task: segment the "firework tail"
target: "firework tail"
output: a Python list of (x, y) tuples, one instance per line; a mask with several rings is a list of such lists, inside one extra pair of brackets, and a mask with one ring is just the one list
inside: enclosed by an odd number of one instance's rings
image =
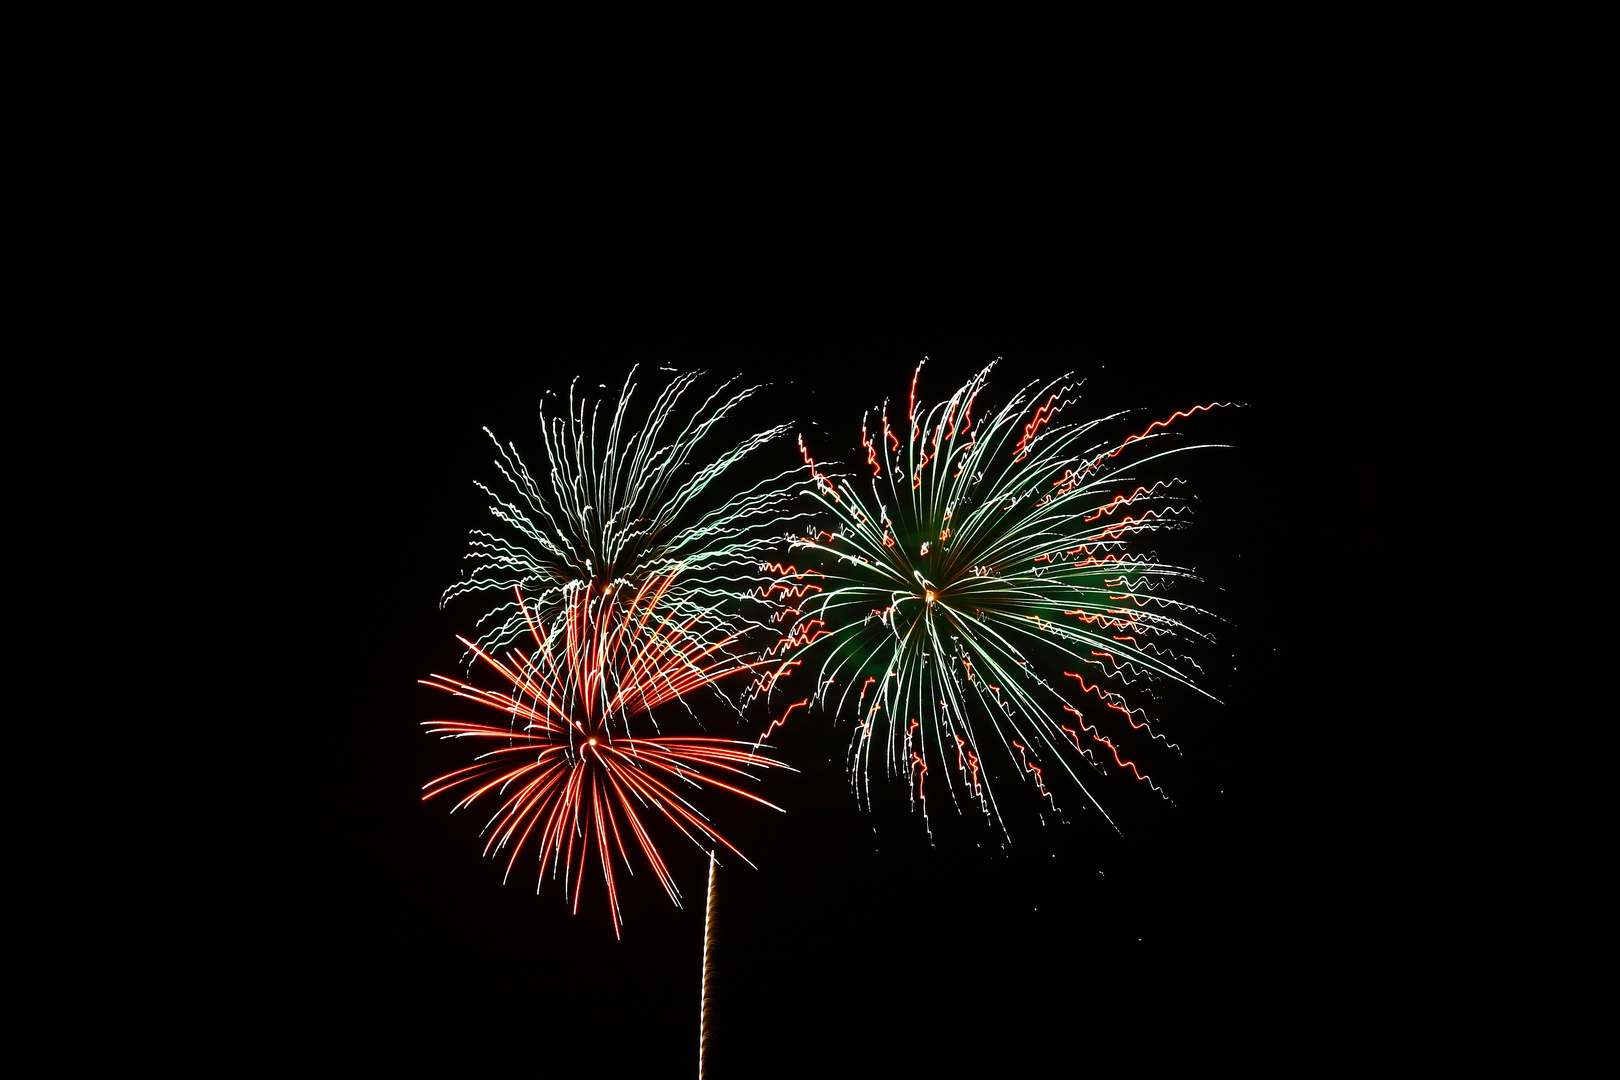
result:
[(711, 1010), (710, 956), (714, 936), (714, 904), (716, 873), (715, 853), (711, 850), (708, 877), (708, 885), (705, 915), (705, 926), (702, 961), (700, 1016), (699, 1080), (704, 1077), (709, 1043), (709, 1025)]

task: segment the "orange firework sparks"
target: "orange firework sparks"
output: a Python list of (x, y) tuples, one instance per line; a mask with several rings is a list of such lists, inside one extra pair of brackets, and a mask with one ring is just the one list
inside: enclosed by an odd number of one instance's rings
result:
[(484, 798), (501, 800), (487, 826), (486, 855), (510, 848), (507, 877), (527, 842), (534, 840), (542, 870), (549, 861), (554, 878), (560, 869), (577, 913), (586, 865), (593, 853), (602, 871), (616, 934), (622, 924), (613, 859), (631, 869), (627, 832), (674, 903), (681, 903), (678, 888), (643, 819), (661, 817), (706, 852), (720, 845), (743, 857), (692, 805), (690, 797), (705, 787), (721, 789), (776, 809), (781, 809), (730, 781), (748, 776), (749, 767), (783, 767), (746, 742), (712, 737), (631, 737), (629, 720), (723, 678), (763, 668), (768, 662), (729, 654), (730, 639), (711, 645), (688, 635), (693, 619), (679, 624), (660, 606), (674, 576), (649, 579), (626, 604), (620, 596), (583, 589), (573, 597), (561, 625), (549, 633), (527, 619), (534, 652), (513, 649), (504, 663), (462, 638), (475, 655), (511, 686), (496, 692), (437, 674), (421, 683), (500, 711), (511, 719), (504, 727), (444, 719), (426, 724), (430, 732), (449, 738), (472, 737), (503, 742), (472, 765), (425, 784), (424, 800), (459, 788), (458, 810)]

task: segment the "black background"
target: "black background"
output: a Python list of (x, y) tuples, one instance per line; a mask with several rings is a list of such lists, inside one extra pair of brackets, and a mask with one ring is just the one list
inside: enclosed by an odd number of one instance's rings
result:
[[(902, 397), (923, 356), (922, 396), (935, 401), (998, 356), (993, 396), (1073, 370), (1093, 412), (1139, 409), (1144, 421), (1205, 401), (1238, 402), (1187, 424), (1189, 437), (1234, 445), (1177, 464), (1198, 497), (1198, 517), (1175, 549), (1206, 576), (1205, 599), (1228, 623), (1202, 658), (1218, 703), (1172, 697), (1158, 715), (1184, 754), (1161, 761), (1172, 806), (1112, 778), (1098, 789), (1124, 834), (1101, 828), (1073, 790), (1053, 785), (1070, 823), (1014, 817), (1012, 843), (936, 807), (933, 844), (896, 784), (873, 814), (857, 808), (840, 765), (848, 733), (804, 712), (775, 740), (799, 773), (768, 778), (764, 791), (789, 812), (710, 804), (723, 828), (759, 866), (720, 869), (711, 1076), (960, 1075), (974, 1069), (1231, 1060), (1293, 1044), (1327, 1055), (1353, 1002), (1351, 972), (1384, 943), (1377, 883), (1394, 873), (1385, 807), (1395, 781), (1364, 770), (1370, 717), (1391, 708), (1365, 657), (1377, 630), (1356, 572), (1377, 557), (1392, 478), (1381, 448), (1404, 420), (1389, 391), (1413, 360), (1389, 345), (1399, 249), (1344, 191), (1295, 172), (1242, 176), (1220, 160), (1101, 182), (1094, 166), (1013, 160), (964, 165), (959, 154), (709, 157), (678, 153), (548, 154), (542, 146), (517, 163), (404, 156), (339, 169), (321, 152), (272, 162), (223, 237), (247, 404), (220, 433), (234, 449), (212, 482), (233, 507), (240, 551), (260, 572), (251, 590), (256, 641), (234, 705), (255, 733), (252, 829), (211, 818), (230, 895), (220, 936), (226, 1039), (293, 1062), (682, 1077), (696, 1069), (704, 857), (675, 836), (662, 840), (688, 904), (677, 911), (644, 874), (626, 884), (624, 940), (615, 940), (599, 890), (571, 915), (558, 888), (479, 856), (478, 820), (419, 800), (422, 783), (464, 763), (464, 747), (427, 738), (418, 725), (457, 708), (415, 680), (453, 669), (477, 603), (437, 604), (487, 510), (472, 481), (493, 479), (484, 425), (537, 459), (536, 403), (577, 377), (593, 394), (614, 395), (632, 363), (647, 393), (675, 366), (763, 383), (758, 423), (794, 420), (823, 459), (853, 458), (862, 407)], [(793, 464), (791, 440), (759, 452), (774, 467)]]

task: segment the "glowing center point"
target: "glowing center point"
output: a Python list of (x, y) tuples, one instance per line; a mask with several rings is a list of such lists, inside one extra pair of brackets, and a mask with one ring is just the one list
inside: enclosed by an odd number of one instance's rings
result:
[(595, 746), (597, 743), (597, 738), (592, 737), (588, 740), (590, 745)]
[(929, 604), (933, 604), (936, 600), (936, 593), (931, 589), (929, 590), (925, 590), (925, 594), (926, 600)]

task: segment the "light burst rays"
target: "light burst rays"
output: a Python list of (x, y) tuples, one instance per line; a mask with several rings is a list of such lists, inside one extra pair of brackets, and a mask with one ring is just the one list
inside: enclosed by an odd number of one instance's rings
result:
[(637, 386), (632, 368), (615, 403), (589, 402), (569, 390), (565, 417), (541, 417), (543, 467), (532, 472), (514, 445), (495, 442), (501, 486), (485, 487), (499, 529), (473, 531), (463, 579), (445, 591), (441, 604), (471, 593), (495, 598), (479, 623), (478, 646), (495, 653), (525, 637), (525, 612), (508, 599), (517, 588), (528, 597), (531, 616), (548, 625), (583, 590), (638, 586), (652, 577), (672, 579), (662, 604), (677, 617), (696, 617), (696, 635), (712, 640), (733, 639), (750, 628), (765, 630), (776, 604), (766, 587), (774, 579), (761, 568), (794, 516), (796, 467), (767, 478), (738, 482), (745, 458), (789, 429), (787, 424), (772, 425), (727, 447), (720, 434), (729, 418), (746, 417), (758, 386), (738, 389), (733, 379), (702, 396), (699, 371), (674, 375), (643, 414), (632, 406)]
[(424, 785), (424, 800), (456, 791), (455, 811), (480, 803), (496, 805), (485, 827), (485, 855), (507, 852), (507, 879), (525, 847), (532, 844), (540, 864), (539, 883), (559, 876), (577, 914), (588, 861), (595, 861), (602, 874), (616, 935), (622, 925), (615, 864), (634, 874), (631, 850), (638, 851), (673, 902), (680, 905), (680, 892), (647, 824), (661, 819), (708, 853), (720, 846), (744, 858), (691, 801), (700, 790), (719, 789), (780, 810), (739, 783), (758, 778), (749, 770), (783, 766), (745, 742), (711, 737), (631, 736), (629, 722), (706, 685), (766, 667), (768, 661), (738, 658), (727, 651), (730, 640), (709, 641), (693, 634), (699, 615), (676, 616), (667, 602), (677, 591), (675, 574), (645, 580), (636, 591), (580, 588), (549, 628), (537, 621), (535, 607), (518, 591), (514, 600), (533, 649), (512, 648), (504, 662), (473, 642), (461, 639), (477, 659), (501, 677), (504, 689), (490, 690), (439, 674), (421, 683), (506, 714), (504, 726), (442, 719), (424, 725), (442, 737), (487, 740), (499, 744), (468, 765)]
[(1113, 822), (1076, 766), (1125, 773), (1160, 790), (1134, 757), (1173, 747), (1152, 725), (1139, 699), (1168, 682), (1196, 690), (1197, 665), (1179, 646), (1207, 635), (1195, 627), (1209, 614), (1171, 594), (1170, 587), (1196, 576), (1142, 548), (1155, 534), (1179, 527), (1186, 509), (1179, 479), (1161, 475), (1171, 456), (1199, 447), (1172, 440), (1171, 425), (1214, 406), (1197, 406), (1125, 434), (1122, 413), (1086, 420), (1072, 419), (1079, 386), (1068, 378), (1026, 385), (998, 408), (985, 395), (992, 364), (942, 402), (928, 407), (918, 400), (919, 364), (903, 407), (869, 410), (862, 423), (863, 464), (854, 477), (825, 475), (801, 440), (817, 524), (795, 542), (794, 565), (778, 566), (779, 584), (794, 590), (797, 621), (788, 640), (821, 659), (814, 697), (822, 707), (854, 720), (848, 763), (858, 795), (869, 803), (871, 774), (878, 766), (909, 784), (912, 804), (927, 816), (929, 787), (942, 777), (953, 801), (976, 805), (1006, 831), (994, 789), (997, 776), (1022, 776), (1055, 812), (1054, 771), (1069, 775), (1087, 800)]

